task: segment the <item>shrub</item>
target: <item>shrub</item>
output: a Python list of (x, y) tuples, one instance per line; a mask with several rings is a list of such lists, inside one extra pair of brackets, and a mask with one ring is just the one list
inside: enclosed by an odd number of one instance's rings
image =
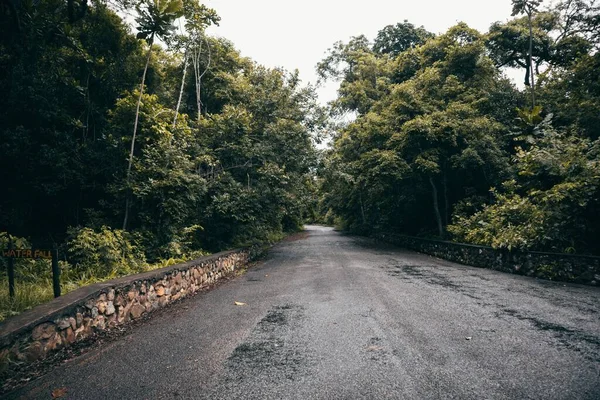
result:
[(146, 261), (144, 253), (135, 235), (124, 231), (103, 226), (97, 231), (86, 227), (70, 228), (68, 232), (69, 236), (68, 247), (69, 258), (73, 267), (69, 273), (78, 276), (85, 274), (100, 277), (108, 277), (129, 274), (144, 271), (146, 267)]
[[(33, 259), (20, 258), (14, 259), (15, 273), (15, 280), (21, 282), (25, 281), (29, 282), (33, 282), (39, 279), (51, 279), (51, 261), (46, 259)], [(29, 241), (25, 238), (10, 235), (6, 232), (0, 232), (0, 249), (7, 249), (9, 240), (12, 240), (13, 247), (19, 249), (29, 249), (32, 247)], [(0, 268), (2, 279), (6, 278), (7, 264), (8, 258), (0, 257), (0, 264), (3, 268)]]

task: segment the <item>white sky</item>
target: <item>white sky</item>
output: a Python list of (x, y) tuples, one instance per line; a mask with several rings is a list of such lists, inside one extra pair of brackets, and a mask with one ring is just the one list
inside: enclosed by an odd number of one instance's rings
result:
[[(208, 29), (210, 34), (230, 39), (243, 54), (268, 67), (282, 67), (290, 71), (297, 68), (304, 83), (316, 82), (315, 66), (324, 57), (327, 50), (338, 40), (347, 42), (351, 36), (363, 34), (372, 41), (379, 30), (388, 25), (407, 20), (417, 26), (423, 25), (426, 29), (435, 33), (443, 33), (450, 27), (461, 21), (482, 32), (486, 32), (492, 22), (509, 20), (512, 8), (510, 0), (397, 0), (393, 1), (375, 0), (366, 1), (318, 0), (289, 1), (283, 0), (204, 0), (204, 4), (215, 9), (221, 18), (220, 26)], [(335, 98), (337, 85), (330, 84), (319, 89), (319, 98), (323, 103)]]

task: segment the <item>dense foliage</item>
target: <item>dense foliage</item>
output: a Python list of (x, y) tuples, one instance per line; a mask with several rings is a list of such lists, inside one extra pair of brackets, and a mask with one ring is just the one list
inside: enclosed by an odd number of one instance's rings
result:
[[(206, 35), (205, 28), (220, 21), (217, 13), (194, 0), (77, 0), (7, 1), (0, 5), (0, 178), (3, 187), (0, 199), (0, 231), (30, 240), (29, 245), (45, 248), (58, 243), (65, 273), (71, 276), (111, 276), (143, 270), (145, 265), (272, 239), (301, 226), (313, 188), (310, 174), (317, 162), (313, 134), (323, 121), (313, 89), (300, 84), (297, 72), (268, 69), (239, 54), (230, 41)], [(24, 267), (18, 267), (16, 280), (23, 282)]]
[[(261, 66), (241, 56), (228, 41), (207, 36), (204, 28), (219, 21), (217, 14), (194, 0), (145, 0), (108, 4), (101, 0), (69, 2), (46, 0), (39, 2), (8, 2), (15, 7), (2, 9), (0, 52), (0, 171), (4, 194), (0, 198), (0, 230), (44, 244), (66, 243), (76, 230), (101, 232), (107, 226), (116, 234), (136, 234), (148, 260), (178, 256), (199, 249), (212, 251), (297, 228), (302, 223), (309, 171), (316, 161), (311, 130), (317, 123), (314, 91), (300, 85), (297, 74)], [(135, 30), (129, 28), (116, 10), (125, 7), (136, 15)]]
[[(483, 34), (461, 23), (436, 36), (407, 22), (384, 28), (372, 43), (363, 36), (354, 37), (347, 43), (337, 42), (317, 68), (322, 78), (340, 80), (339, 96), (331, 105), (335, 114), (351, 113), (355, 118), (335, 134), (332, 147), (323, 158), (320, 170), (321, 206), (329, 221), (358, 232), (389, 231), (453, 239), (511, 249), (531, 249), (600, 254), (600, 152), (600, 99), (599, 6), (595, 0), (562, 1), (544, 9), (541, 1), (515, 0), (512, 21), (492, 24), (488, 33)], [(521, 92), (503, 76), (503, 67), (522, 68), (526, 88)]]

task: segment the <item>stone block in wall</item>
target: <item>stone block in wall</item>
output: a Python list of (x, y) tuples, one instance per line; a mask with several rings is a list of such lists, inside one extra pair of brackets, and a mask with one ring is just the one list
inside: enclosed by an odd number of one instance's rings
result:
[(37, 341), (38, 340), (47, 339), (51, 337), (56, 331), (56, 327), (54, 323), (47, 322), (49, 323), (43, 323), (36, 326), (33, 330), (31, 334), (32, 339)]

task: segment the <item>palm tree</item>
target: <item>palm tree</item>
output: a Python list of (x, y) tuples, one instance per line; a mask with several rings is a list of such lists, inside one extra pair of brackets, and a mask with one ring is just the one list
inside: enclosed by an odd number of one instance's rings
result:
[(129, 188), (129, 184), (134, 152), (136, 136), (139, 119), (139, 111), (144, 89), (144, 85), (151, 54), (152, 50), (152, 46), (156, 37), (166, 41), (175, 29), (173, 24), (176, 19), (183, 15), (183, 5), (182, 0), (145, 0), (136, 7), (139, 15), (136, 19), (138, 31), (137, 38), (146, 40), (149, 46), (146, 61), (139, 92), (139, 96), (136, 109), (134, 128), (132, 137), (126, 178), (127, 190), (125, 212), (123, 224), (123, 230), (126, 230), (129, 215), (129, 211), (131, 200), (131, 192)]
[(535, 82), (533, 62), (532, 58), (533, 46), (532, 14), (537, 11), (537, 7), (541, 4), (543, 0), (512, 0), (513, 5), (512, 16), (524, 13), (528, 16), (529, 38), (529, 45), (526, 76), (525, 79), (525, 84), (529, 84), (529, 76), (531, 79), (531, 84), (530, 82), (532, 101), (532, 110), (534, 109), (536, 104), (535, 95)]

